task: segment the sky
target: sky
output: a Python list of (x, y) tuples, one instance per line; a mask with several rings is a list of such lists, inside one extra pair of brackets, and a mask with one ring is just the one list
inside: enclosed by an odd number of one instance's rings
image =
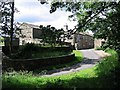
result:
[(15, 18), (15, 22), (20, 22), (20, 23), (24, 22), (37, 25), (49, 25), (53, 26), (57, 28), (65, 28), (63, 27), (67, 24), (69, 29), (73, 29), (74, 27), (77, 23), (78, 22), (73, 21), (69, 21), (68, 18), (68, 16), (72, 14), (72, 13), (64, 11), (65, 10), (61, 11), (60, 9), (57, 9), (57, 11), (51, 14), (50, 15), (49, 9), (50, 11), (50, 6), (47, 4), (41, 5), (38, 0), (15, 0), (15, 6), (19, 11), (17, 14), (16, 12), (14, 16)]

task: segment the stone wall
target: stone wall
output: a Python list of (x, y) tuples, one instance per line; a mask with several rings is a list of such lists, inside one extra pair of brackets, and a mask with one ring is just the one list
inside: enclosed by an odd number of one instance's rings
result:
[(48, 58), (40, 59), (41, 58), (35, 59), (14, 59), (4, 58), (3, 60), (3, 64), (2, 62), (3, 66), (2, 64), (3, 68), (1, 69), (6, 70), (8, 68), (14, 68), (14, 70), (32, 70), (39, 69), (43, 69), (49, 66), (58, 65), (68, 63), (75, 60), (75, 54), (69, 54), (71, 55), (66, 55), (52, 58)]

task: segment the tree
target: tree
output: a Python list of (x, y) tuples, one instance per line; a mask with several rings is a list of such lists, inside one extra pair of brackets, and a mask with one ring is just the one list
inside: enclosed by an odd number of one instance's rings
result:
[[(112, 11), (107, 14), (106, 18), (105, 18), (101, 20), (101, 25), (100, 22), (96, 21), (96, 25), (100, 24), (99, 25), (98, 27), (104, 30), (100, 30), (96, 29), (96, 35), (97, 37), (101, 37), (107, 39), (107, 41), (108, 45), (112, 47), (117, 50), (120, 50), (119, 46), (120, 48), (120, 36), (119, 38), (120, 28), (119, 30), (120, 26), (119, 27), (120, 24), (120, 3), (117, 3), (119, 4), (115, 7), (114, 8)], [(103, 26), (104, 24), (104, 28)]]
[[(120, 28), (120, 1), (118, 0), (118, 2), (69, 2), (58, 2), (52, 3), (50, 13), (54, 12), (58, 9), (56, 8), (64, 8), (68, 11), (73, 12), (73, 15), (69, 16), (73, 18), (73, 20), (77, 20), (78, 21), (78, 25), (76, 27), (73, 31), (75, 30), (75, 32), (77, 31), (81, 31), (90, 30), (94, 32), (94, 36), (98, 38), (102, 38), (106, 40), (107, 40), (108, 47), (112, 47), (113, 48), (118, 52), (119, 58), (119, 62), (120, 60)], [(116, 79), (114, 83), (119, 87), (119, 83), (120, 79), (119, 80), (120, 71), (119, 73), (120, 68), (118, 67), (119, 68), (115, 70), (114, 77), (116, 77)]]
[(0, 4), (1, 8), (0, 9), (2, 10), (0, 10), (2, 14), (1, 20), (2, 18), (2, 36), (4, 37), (8, 37), (9, 39), (9, 45), (10, 49), (9, 47), (10, 51), (11, 52), (12, 52), (12, 48), (13, 44), (12, 46), (13, 41), (14, 29), (14, 25), (13, 27), (14, 23), (14, 10), (15, 12), (14, 8), (15, 10), (14, 5), (14, 0), (12, 1), (1, 2), (1, 6)]
[(56, 28), (49, 25), (46, 26), (46, 27), (42, 25), (40, 25), (40, 30), (42, 30), (42, 34), (40, 38), (42, 38), (43, 45), (47, 44), (46, 43), (51, 45), (53, 47), (57, 45), (57, 44), (62, 45), (62, 42), (66, 41), (63, 39), (65, 38), (64, 35), (64, 31), (61, 27), (61, 29), (56, 29)]
[[(102, 38), (108, 41), (108, 46), (110, 46), (115, 49), (118, 50), (120, 46), (120, 39), (119, 34), (120, 30), (119, 27), (120, 7), (120, 1), (116, 2), (85, 2), (79, 2), (75, 1), (73, 2), (52, 2), (51, 4), (50, 13), (56, 12), (55, 11), (59, 8), (61, 8), (67, 11), (69, 11), (73, 13), (73, 15), (69, 16), (72, 20), (76, 20), (78, 23), (78, 24), (73, 30), (74, 34), (77, 31), (83, 31), (90, 30), (94, 32), (94, 36), (97, 38)], [(45, 1), (44, 5), (46, 3)]]

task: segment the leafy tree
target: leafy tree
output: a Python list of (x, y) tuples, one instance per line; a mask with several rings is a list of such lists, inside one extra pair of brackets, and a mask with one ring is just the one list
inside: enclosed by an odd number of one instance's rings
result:
[(63, 46), (62, 45), (65, 41), (65, 31), (61, 28), (62, 29), (58, 29), (56, 32), (56, 41), (59, 45)]
[(46, 26), (46, 27), (42, 25), (40, 25), (40, 30), (42, 30), (42, 34), (40, 38), (42, 38), (43, 45), (45, 45), (47, 43), (51, 45), (53, 47), (57, 45), (58, 44), (62, 45), (62, 42), (64, 42), (63, 38), (64, 40), (64, 31), (61, 27), (61, 29), (56, 29), (56, 28), (49, 25)]
[(2, 30), (3, 31), (2, 34), (5, 34), (4, 37), (11, 37), (9, 39), (10, 45), (9, 43), (10, 49), (11, 53), (12, 52), (12, 48), (13, 36), (14, 30), (13, 26), (14, 16), (14, 0), (13, 2), (8, 1), (4, 2), (1, 2), (1, 7), (2, 11), (1, 9), (2, 15), (2, 19), (1, 17), (2, 21), (2, 25), (3, 23)]
[(0, 2), (0, 9), (1, 15), (2, 13), (0, 20), (1, 18), (2, 27), (1, 25), (2, 29), (1, 27), (1, 34), (2, 32), (1, 36), (5, 38), (7, 38), (5, 37), (9, 38), (9, 39), (8, 43), (9, 41), (10, 52), (12, 52), (13, 40), (14, 36), (15, 38), (15, 31), (16, 33), (15, 29), (18, 27), (14, 24), (14, 12), (20, 12), (17, 10), (18, 9), (14, 7), (14, 0), (10, 1), (9, 0), (5, 2), (3, 1)]
[[(102, 38), (108, 41), (108, 45), (117, 50), (120, 50), (120, 39), (119, 35), (120, 29), (119, 30), (120, 12), (120, 1), (116, 2), (85, 2), (76, 2), (78, 1), (70, 2), (63, 2), (65, 1), (57, 2), (53, 2), (55, 1), (51, 2), (50, 14), (51, 13), (55, 12), (58, 8), (64, 9), (64, 10), (72, 12), (74, 14), (69, 16), (74, 22), (75, 19), (78, 23), (78, 25), (72, 30), (75, 34), (76, 31), (83, 31), (90, 30), (94, 32), (94, 36), (97, 38)], [(47, 1), (43, 2), (46, 3), (46, 2)]]
[[(119, 61), (120, 59), (120, 27), (120, 1), (118, 0), (115, 2), (57, 2), (51, 3), (51, 7), (50, 12), (51, 13), (55, 12), (58, 8), (62, 8), (73, 13), (73, 15), (69, 16), (71, 18), (78, 21), (78, 24), (73, 31), (75, 32), (78, 31), (83, 31), (90, 30), (94, 32), (94, 36), (98, 38), (102, 38), (106, 40), (107, 40), (107, 46), (110, 47), (114, 48), (118, 53), (119, 57)], [(120, 68), (119, 68), (115, 70), (114, 77), (116, 77), (116, 79), (114, 83), (119, 86), (120, 81), (119, 77), (120, 73), (119, 70)]]

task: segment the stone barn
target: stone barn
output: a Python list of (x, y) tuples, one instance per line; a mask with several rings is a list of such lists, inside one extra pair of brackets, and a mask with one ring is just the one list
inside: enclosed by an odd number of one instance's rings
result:
[(76, 49), (87, 49), (94, 48), (94, 40), (93, 36), (87, 33), (84, 33), (80, 32), (75, 34), (74, 35), (73, 41), (74, 39), (74, 45)]
[(40, 37), (42, 33), (42, 31), (40, 30), (38, 25), (35, 25), (26, 23), (22, 23), (22, 25), (21, 23), (19, 27), (20, 31), (19, 40), (20, 45), (23, 45), (27, 43), (34, 43), (39, 44), (41, 41)]

